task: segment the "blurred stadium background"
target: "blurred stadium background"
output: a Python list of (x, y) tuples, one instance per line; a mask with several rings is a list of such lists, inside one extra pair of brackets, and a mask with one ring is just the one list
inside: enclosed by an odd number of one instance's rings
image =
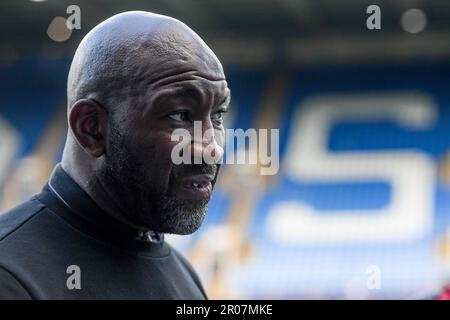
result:
[[(257, 165), (226, 166), (210, 206), (207, 220), (199, 232), (187, 237), (170, 236), (168, 240), (185, 253), (196, 267), (211, 298), (407, 299), (429, 297), (443, 288), (450, 280), (450, 4), (445, 0), (420, 1), (310, 0), (201, 0), (101, 1), (51, 0), (45, 1), (5, 0), (0, 3), (0, 207), (7, 210), (38, 191), (60, 158), (65, 137), (66, 77), (72, 56), (80, 38), (95, 25), (113, 14), (128, 10), (147, 10), (176, 17), (188, 24), (202, 36), (223, 62), (232, 92), (232, 110), (228, 115), (227, 126), (231, 128), (280, 128), (281, 171), (275, 176), (260, 176)], [(66, 8), (73, 3), (81, 8), (81, 30), (65, 28)], [(381, 9), (381, 30), (366, 29), (367, 7), (376, 3)], [(410, 8), (420, 8), (426, 15), (403, 14)]]

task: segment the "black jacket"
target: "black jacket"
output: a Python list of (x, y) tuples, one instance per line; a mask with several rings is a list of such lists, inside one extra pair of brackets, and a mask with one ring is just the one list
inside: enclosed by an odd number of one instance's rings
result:
[(144, 241), (137, 231), (118, 222), (99, 208), (95, 203), (64, 171), (61, 166), (57, 166), (42, 192), (23, 204), (0, 216), (0, 299), (207, 299), (199, 279), (187, 261), (173, 248), (163, 240), (158, 242)]

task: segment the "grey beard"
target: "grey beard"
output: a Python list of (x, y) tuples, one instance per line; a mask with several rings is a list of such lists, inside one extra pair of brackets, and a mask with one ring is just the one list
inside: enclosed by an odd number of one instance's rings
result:
[(111, 170), (108, 174), (104, 175), (104, 184), (108, 185), (112, 196), (116, 199), (124, 218), (131, 220), (137, 226), (157, 232), (182, 235), (186, 235), (194, 233), (202, 224), (205, 218), (207, 211), (209, 199), (201, 200), (195, 200), (179, 199), (173, 196), (162, 194), (154, 188), (137, 183), (132, 182), (134, 179), (125, 180), (125, 181), (113, 176)]
[[(182, 200), (167, 196), (162, 196), (155, 206), (158, 210), (157, 217), (158, 223), (154, 223), (154, 225), (158, 225), (158, 232), (182, 235), (186, 235), (191, 234), (198, 230), (205, 218), (207, 211), (209, 200), (196, 201), (190, 200)], [(151, 215), (151, 218), (155, 218), (155, 212), (151, 213), (142, 212), (142, 220), (146, 219), (145, 215)]]
[(173, 196), (163, 194), (157, 189), (148, 185), (143, 185), (138, 182), (133, 182), (133, 178), (123, 180), (113, 176), (115, 175), (110, 171), (104, 177), (115, 199), (119, 199), (118, 203), (122, 213), (136, 225), (156, 232), (183, 235), (187, 235), (197, 231), (204, 221), (207, 211), (209, 199), (201, 200), (195, 200), (179, 199)]

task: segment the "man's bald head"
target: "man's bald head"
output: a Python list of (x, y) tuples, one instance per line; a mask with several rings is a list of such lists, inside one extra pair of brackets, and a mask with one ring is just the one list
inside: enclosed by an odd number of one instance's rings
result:
[[(212, 144), (224, 148), (224, 130), (221, 117), (228, 107), (230, 94), (220, 62), (211, 50), (198, 35), (183, 23), (173, 18), (146, 12), (134, 11), (115, 15), (100, 24), (87, 34), (78, 47), (70, 69), (68, 80), (68, 105), (69, 131), (62, 163), (63, 167), (100, 206), (121, 220), (136, 227), (169, 233), (186, 234), (194, 232), (202, 223), (218, 171), (218, 165), (175, 165), (171, 157), (177, 142), (171, 137), (175, 129), (186, 129), (193, 137), (194, 121), (201, 121), (203, 132), (212, 131)], [(204, 141), (191, 140), (190, 147), (197, 150), (204, 148)]]
[(106, 107), (114, 107), (107, 105), (117, 98), (139, 97), (142, 87), (148, 85), (172, 75), (185, 72), (197, 73), (215, 80), (224, 79), (223, 69), (219, 61), (213, 52), (197, 34), (182, 22), (170, 17), (142, 11), (131, 11), (115, 15), (101, 23), (89, 32), (81, 42), (76, 52), (69, 72), (67, 92), (69, 109), (78, 99), (90, 98), (103, 102)]

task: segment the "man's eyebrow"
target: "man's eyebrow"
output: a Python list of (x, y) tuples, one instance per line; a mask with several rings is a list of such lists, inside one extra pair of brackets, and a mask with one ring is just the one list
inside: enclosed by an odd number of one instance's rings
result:
[(156, 93), (153, 102), (157, 102), (157, 101), (174, 99), (187, 97), (190, 99), (201, 99), (201, 93), (198, 89), (193, 87), (188, 87), (178, 86), (176, 87), (163, 89)]
[(194, 90), (191, 88), (185, 88), (180, 87), (173, 89), (174, 88), (162, 90), (154, 94), (146, 104), (146, 107), (144, 108), (143, 115), (145, 115), (153, 110), (159, 110), (161, 105), (172, 100), (183, 98), (187, 100), (186, 103), (192, 103), (192, 101), (201, 98), (196, 95)]

